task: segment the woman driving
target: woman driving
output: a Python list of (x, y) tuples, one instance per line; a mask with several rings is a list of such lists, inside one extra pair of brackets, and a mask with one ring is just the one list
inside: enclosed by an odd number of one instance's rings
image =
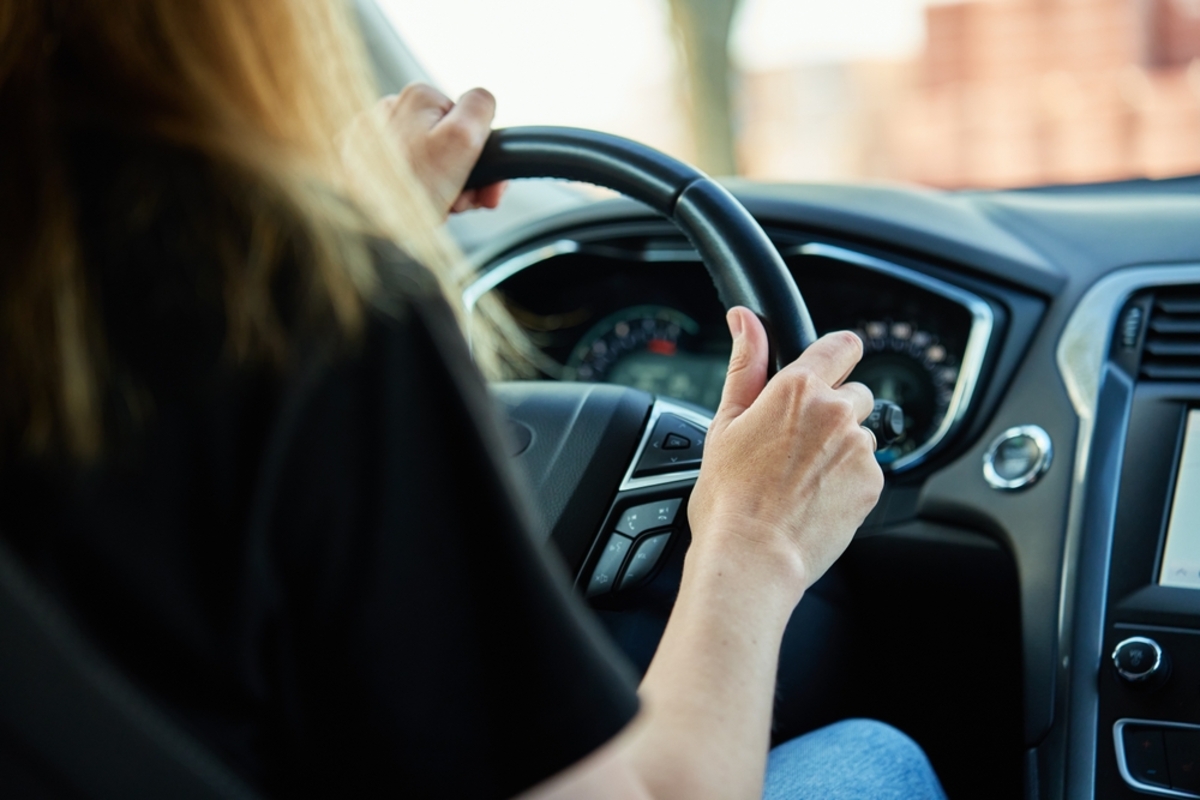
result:
[[(479, 89), (454, 102), (423, 85), (376, 103), (348, 3), (289, 0), (0, 0), (0, 533), (111, 659), (233, 769), (267, 796), (750, 798), (767, 797), (943, 797), (922, 751), (899, 731), (866, 720), (837, 724), (768, 751), (775, 673), (782, 630), (800, 598), (842, 552), (882, 491), (872, 435), (859, 426), (873, 408), (869, 389), (845, 380), (861, 356), (861, 342), (847, 332), (827, 335), (767, 382), (768, 337), (756, 316), (742, 307), (728, 313), (734, 344), (727, 382), (688, 511), (692, 540), (675, 609), (650, 669), (639, 683), (570, 588), (561, 567), (534, 545), (524, 488), (510, 472), (484, 382), (467, 349), (455, 310), (462, 262), (440, 225), (449, 212), (498, 204), (502, 186), (462, 192), (490, 129), (495, 102)], [(473, 334), (475, 363), (496, 370), (512, 324), (497, 313)]]

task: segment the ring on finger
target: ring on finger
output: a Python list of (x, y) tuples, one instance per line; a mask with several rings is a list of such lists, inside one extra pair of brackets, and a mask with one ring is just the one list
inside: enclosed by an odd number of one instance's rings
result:
[(875, 433), (868, 427), (862, 424), (861, 428), (868, 434), (869, 434), (872, 440), (872, 446), (873, 452), (878, 452), (878, 442)]

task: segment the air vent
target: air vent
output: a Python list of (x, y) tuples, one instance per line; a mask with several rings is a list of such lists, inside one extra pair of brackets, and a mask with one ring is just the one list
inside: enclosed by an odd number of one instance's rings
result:
[(1167, 381), (1200, 381), (1200, 285), (1158, 290), (1154, 295), (1141, 359), (1140, 374), (1143, 379)]

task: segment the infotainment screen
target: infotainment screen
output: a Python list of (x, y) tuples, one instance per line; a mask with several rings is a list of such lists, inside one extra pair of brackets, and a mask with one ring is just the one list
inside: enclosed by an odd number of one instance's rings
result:
[(1188, 414), (1185, 436), (1173, 496), (1159, 581), (1160, 585), (1178, 587), (1200, 589), (1200, 410), (1191, 410)]

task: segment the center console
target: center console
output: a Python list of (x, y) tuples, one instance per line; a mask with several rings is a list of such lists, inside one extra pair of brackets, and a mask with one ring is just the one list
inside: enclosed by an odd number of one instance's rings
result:
[(1103, 448), (1122, 449), (1113, 525), (1098, 679), (1095, 797), (1099, 798), (1200, 797), (1200, 286), (1152, 290), (1133, 295), (1121, 311), (1108, 368), (1122, 373), (1128, 389), (1128, 415), (1123, 442), (1093, 439), (1094, 456), (1103, 459)]

